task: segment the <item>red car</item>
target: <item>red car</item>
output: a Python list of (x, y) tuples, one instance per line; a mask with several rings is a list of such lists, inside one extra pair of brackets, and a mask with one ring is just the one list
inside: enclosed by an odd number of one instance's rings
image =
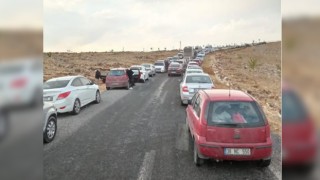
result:
[(214, 159), (218, 161), (223, 160), (246, 161), (257, 161), (259, 166), (266, 167), (270, 165), (272, 152), (272, 144), (270, 132), (270, 127), (266, 118), (262, 110), (255, 99), (242, 91), (234, 90), (215, 89), (213, 90), (201, 90), (193, 96), (192, 100), (188, 102), (186, 122), (187, 127), (194, 141), (194, 163), (198, 166), (202, 164), (205, 159)]
[(126, 69), (124, 68), (113, 68), (115, 69), (111, 69), (109, 73), (107, 74), (105, 84), (106, 82), (106, 89), (108, 90), (112, 88), (126, 87), (124, 88), (128, 89), (130, 88), (129, 79), (126, 73)]
[(182, 64), (174, 62), (170, 63), (170, 64), (168, 68), (168, 76), (177, 75), (181, 76), (183, 73), (183, 68)]
[(305, 166), (311, 170), (315, 163), (317, 155), (317, 134), (314, 122), (303, 105), (300, 99), (293, 89), (284, 84), (282, 92), (282, 156), (282, 161), (283, 165), (288, 166)]

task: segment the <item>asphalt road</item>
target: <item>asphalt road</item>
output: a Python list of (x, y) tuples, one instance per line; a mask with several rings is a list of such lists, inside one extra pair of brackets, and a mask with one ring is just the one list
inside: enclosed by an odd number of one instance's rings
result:
[(180, 105), (179, 92), (179, 84), (182, 77), (169, 77), (165, 74), (158, 74), (144, 84), (140, 83), (131, 90), (120, 89), (108, 91), (102, 94), (102, 101), (99, 105), (94, 104), (84, 108), (78, 116), (68, 115), (59, 115), (58, 124), (58, 134), (52, 143), (44, 145), (44, 179), (51, 179), (130, 179), (224, 179), (279, 179), (281, 175), (281, 144), (280, 139), (277, 135), (273, 135), (274, 145), (274, 152), (272, 164), (269, 168), (259, 168), (252, 162), (218, 162), (210, 161), (200, 167), (196, 167), (193, 163), (192, 146), (189, 140), (189, 136), (185, 128), (185, 107)]

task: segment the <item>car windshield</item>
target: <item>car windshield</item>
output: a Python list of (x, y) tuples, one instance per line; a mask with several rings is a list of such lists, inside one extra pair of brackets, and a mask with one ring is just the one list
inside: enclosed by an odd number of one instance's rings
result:
[(282, 96), (282, 120), (284, 123), (291, 122), (300, 122), (305, 120), (307, 116), (306, 110), (302, 103), (296, 94), (292, 91), (283, 91)]
[(108, 75), (109, 76), (120, 76), (125, 75), (125, 71), (123, 70), (111, 70)]
[(186, 83), (212, 83), (212, 82), (209, 76), (197, 75), (190, 75), (192, 76), (187, 76), (186, 81)]
[(201, 69), (201, 67), (193, 65), (194, 66), (188, 66), (188, 69)]
[(146, 64), (142, 65), (147, 68), (150, 68), (150, 65)]
[(156, 66), (164, 66), (164, 63), (157, 63), (153, 64)]
[(191, 70), (193, 71), (187, 71), (186, 74), (193, 73), (202, 73), (204, 72), (197, 70), (199, 71), (195, 70)]
[(43, 88), (44, 89), (53, 89), (62, 88), (66, 87), (70, 80), (56, 80), (54, 81), (48, 81), (44, 83)]
[(235, 127), (233, 126), (240, 127), (255, 127), (264, 126), (265, 124), (265, 117), (260, 110), (258, 106), (255, 102), (243, 101), (219, 101), (217, 102), (210, 102), (207, 117), (207, 121), (209, 126), (228, 126)]

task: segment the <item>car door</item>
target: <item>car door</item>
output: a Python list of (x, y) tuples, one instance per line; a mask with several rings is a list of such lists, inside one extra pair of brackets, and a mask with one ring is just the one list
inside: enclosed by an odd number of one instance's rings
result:
[(87, 103), (92, 102), (94, 100), (95, 100), (96, 89), (94, 85), (95, 84), (90, 83), (92, 82), (86, 78), (82, 77), (80, 78), (82, 82), (82, 84), (87, 88), (84, 90), (86, 101)]
[(199, 95), (198, 94), (198, 93), (194, 95), (191, 101), (191, 105), (188, 105), (187, 110), (187, 114), (189, 127), (192, 134), (194, 135), (195, 133), (195, 128), (194, 121), (195, 123), (195, 118), (197, 118), (195, 112), (196, 104), (196, 100), (197, 100)]
[(85, 105), (86, 103), (86, 93), (85, 95), (86, 89), (86, 85), (85, 87), (79, 77), (75, 78), (72, 82), (71, 85), (74, 89), (73, 92), (76, 97), (80, 99), (81, 106)]

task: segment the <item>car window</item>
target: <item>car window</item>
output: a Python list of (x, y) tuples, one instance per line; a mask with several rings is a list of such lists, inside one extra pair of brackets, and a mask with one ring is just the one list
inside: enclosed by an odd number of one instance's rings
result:
[(197, 76), (193, 75), (191, 76), (187, 76), (186, 81), (186, 83), (212, 83), (210, 78), (207, 76), (201, 76), (203, 75)]
[(220, 101), (216, 102), (210, 102), (209, 109), (207, 117), (208, 125), (217, 126), (228, 126), (249, 127), (257, 127), (265, 125), (265, 123), (264, 116), (255, 102), (239, 101)]
[(83, 85), (90, 85), (90, 81), (88, 79), (84, 78), (80, 78)]
[(201, 107), (200, 108), (201, 101), (201, 97), (199, 94), (195, 101), (194, 105), (194, 109), (198, 117), (200, 117)]
[(108, 75), (109, 76), (122, 76), (126, 74), (124, 70), (111, 70)]
[(80, 79), (81, 78), (76, 78), (76, 80), (75, 78), (71, 84), (71, 86), (78, 87), (83, 85)]
[(43, 88), (44, 89), (52, 89), (63, 88), (67, 86), (70, 80), (57, 80), (55, 81), (48, 81), (44, 83)]

